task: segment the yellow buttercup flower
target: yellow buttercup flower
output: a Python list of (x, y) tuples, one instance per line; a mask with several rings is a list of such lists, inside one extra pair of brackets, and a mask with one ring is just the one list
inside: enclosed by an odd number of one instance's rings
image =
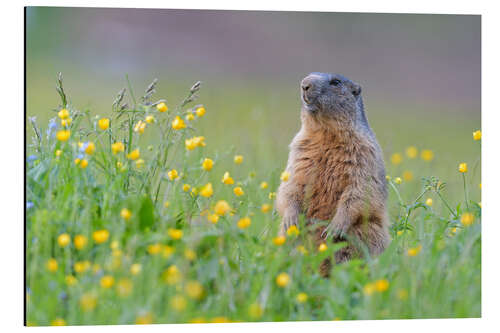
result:
[(375, 284), (373, 283), (367, 283), (363, 288), (363, 293), (368, 296), (372, 295), (376, 290)]
[(162, 102), (158, 104), (157, 103), (156, 107), (159, 112), (166, 112), (168, 109), (167, 105), (163, 102)]
[(66, 109), (61, 109), (58, 113), (59, 118), (63, 120), (66, 119), (68, 119), (70, 115), (69, 111)]
[(148, 245), (147, 250), (148, 253), (152, 255), (154, 255), (159, 254), (162, 249), (162, 245), (159, 243), (154, 243), (156, 244), (152, 244)]
[(274, 192), (270, 192), (268, 196), (269, 199), (271, 200), (276, 197), (276, 193)]
[(55, 151), (55, 155), (56, 157), (60, 157), (62, 154), (62, 150), (59, 150), (59, 149)]
[(121, 297), (126, 297), (130, 295), (133, 289), (133, 283), (130, 279), (126, 278), (120, 278), (122, 279), (118, 280), (116, 287), (117, 294)]
[(207, 184), (203, 186), (199, 193), (200, 193), (200, 195), (207, 198), (212, 196), (213, 194), (213, 188), (211, 183), (207, 183)]
[(392, 153), (391, 159), (391, 163), (395, 165), (399, 165), (402, 162), (403, 158), (401, 154), (399, 153), (394, 153), (393, 155)]
[(73, 267), (76, 273), (82, 273), (86, 271), (90, 268), (90, 262), (88, 261), (78, 261), (77, 263), (76, 261)]
[(140, 119), (134, 127), (134, 132), (136, 132), (140, 134), (143, 134), (145, 130), (146, 126), (146, 123), (141, 120)]
[(52, 320), (50, 325), (53, 326), (66, 326), (66, 321), (62, 318), (57, 318), (53, 320)]
[(263, 310), (261, 306), (257, 303), (254, 303), (249, 306), (248, 311), (249, 316), (253, 319), (259, 319), (263, 314)]
[(112, 250), (116, 250), (119, 249), (119, 242), (117, 240), (113, 240), (110, 245), (110, 247)]
[(243, 156), (241, 155), (238, 155), (234, 156), (234, 163), (237, 164), (241, 164), (243, 161)]
[(402, 183), (402, 179), (400, 177), (396, 177), (395, 179), (394, 177), (394, 182), (397, 184), (401, 184)]
[(143, 159), (139, 159), (135, 161), (136, 166), (139, 170), (140, 169), (145, 165), (145, 161)]
[(87, 244), (88, 240), (86, 236), (80, 234), (75, 236), (73, 242), (77, 250), (82, 250)]
[(397, 231), (396, 235), (397, 233), (397, 236), (401, 236), (404, 232), (403, 230), (398, 230), (400, 231)]
[(422, 150), (421, 154), (421, 158), (425, 161), (432, 161), (434, 157), (434, 155), (433, 151), (429, 150)]
[(187, 248), (189, 249), (185, 249), (184, 253), (184, 257), (190, 261), (192, 261), (196, 259), (196, 252), (191, 249)]
[(477, 141), (477, 140), (481, 140), (482, 135), (481, 130), (476, 130), (478, 131), (474, 131), (473, 134), (473, 139)]
[(208, 214), (207, 216), (207, 220), (214, 224), (216, 224), (217, 223), (219, 219), (219, 215), (215, 214)]
[(296, 248), (298, 252), (302, 253), (303, 255), (307, 255), (308, 253), (307, 249), (302, 245), (298, 245), (300, 246), (296, 246), (298, 247)]
[(214, 323), (228, 323), (231, 321), (228, 318), (224, 317), (216, 317), (212, 318), (211, 322)]
[(288, 181), (289, 180), (290, 174), (288, 171), (283, 171), (281, 174), (280, 179), (284, 182)]
[(94, 310), (97, 304), (97, 298), (95, 294), (91, 293), (84, 293), (81, 297), (79, 301), (80, 305), (85, 312), (86, 310), (86, 312)]
[(132, 151), (128, 154), (127, 153), (127, 158), (134, 161), (135, 160), (139, 159), (140, 155), (140, 153), (139, 149), (136, 149)]
[(297, 226), (295, 225), (290, 226), (287, 230), (287, 235), (290, 236), (298, 236), (299, 234), (299, 230)]
[(82, 159), (79, 163), (79, 165), (81, 169), (85, 169), (88, 165), (88, 161), (86, 159)]
[(264, 213), (268, 213), (272, 208), (273, 207), (269, 204), (263, 204), (261, 207), (261, 211)]
[(178, 173), (176, 169), (173, 169), (169, 171), (168, 170), (167, 175), (170, 180), (174, 180), (178, 178)]
[(378, 292), (382, 292), (386, 291), (389, 287), (389, 282), (385, 279), (380, 279), (375, 282), (375, 288)]
[(241, 229), (244, 229), (248, 228), (251, 224), (251, 219), (249, 217), (246, 217), (242, 218), (237, 222), (237, 226)]
[(402, 176), (405, 181), (409, 181), (413, 180), (413, 173), (410, 171), (404, 171)]
[(141, 264), (137, 263), (133, 263), (135, 264), (132, 264), (130, 268), (130, 272), (132, 275), (136, 275), (140, 273), (142, 269), (142, 268)]
[(167, 245), (163, 246), (162, 254), (163, 258), (167, 259), (170, 258), (175, 251), (175, 248), (171, 246)]
[(182, 188), (184, 192), (188, 192), (190, 190), (191, 186), (188, 184), (184, 184)]
[(420, 245), (416, 246), (418, 247), (409, 248), (407, 251), (408, 256), (417, 256), (420, 252), (422, 248), (422, 246)]
[(204, 142), (205, 138), (206, 137), (200, 136), (196, 137), (195, 137), (188, 139), (185, 140), (185, 146), (187, 150), (192, 150), (198, 147), (202, 147), (206, 146), (206, 143)]
[(183, 231), (179, 229), (170, 228), (169, 230), (168, 228), (168, 234), (172, 239), (177, 240), (181, 239), (183, 236)]
[(460, 163), (459, 166), (458, 170), (460, 171), (458, 172), (465, 173), (468, 171), (467, 164), (468, 163)]
[(187, 303), (186, 299), (181, 295), (174, 295), (170, 300), (170, 306), (176, 311), (182, 311), (186, 309)]
[(70, 118), (66, 118), (68, 119), (62, 119), (61, 122), (61, 126), (66, 127), (70, 126), (70, 125), (72, 121), (72, 119)]
[(176, 284), (179, 283), (182, 278), (182, 275), (176, 265), (171, 265), (162, 273), (162, 277), (165, 282), (166, 283), (170, 285)]
[(261, 181), (260, 188), (263, 189), (267, 189), (268, 187), (268, 183), (264, 181), (262, 183)]
[(94, 153), (96, 148), (94, 143), (92, 142), (88, 142), (87, 146), (84, 151), (85, 151), (86, 154), (90, 155)]
[(64, 142), (68, 140), (70, 136), (71, 132), (68, 130), (61, 130), (57, 132), (56, 135), (57, 140)]
[(193, 150), (197, 147), (195, 142), (192, 138), (190, 139), (186, 139), (185, 142), (185, 148), (188, 150)]
[(154, 116), (150, 115), (147, 115), (145, 119), (146, 123), (150, 124), (155, 122), (155, 120)]
[(228, 203), (224, 200), (221, 200), (217, 202), (214, 208), (214, 211), (217, 215), (222, 216), (226, 214), (231, 209)]
[(145, 325), (152, 324), (153, 322), (153, 317), (151, 313), (147, 312), (141, 314), (136, 317), (135, 324), (140, 325)]
[(222, 183), (227, 184), (225, 185), (230, 185), (234, 184), (234, 181), (232, 177), (231, 178), (229, 172), (225, 172), (222, 179)]
[(464, 213), (463, 213), (460, 220), (463, 226), (469, 226), (473, 224), (475, 219), (474, 215), (468, 212)]
[(176, 116), (174, 120), (172, 122), (172, 128), (175, 130), (180, 130), (185, 128), (186, 126), (186, 125), (183, 119), (178, 116)]
[(276, 283), (279, 287), (283, 288), (287, 286), (290, 282), (290, 277), (287, 273), (283, 272), (284, 273), (280, 273), (276, 278)]
[(241, 196), (245, 193), (244, 192), (242, 188), (238, 186), (239, 187), (235, 187), (233, 190), (234, 194), (237, 196)]
[(204, 170), (209, 171), (213, 168), (214, 162), (209, 158), (205, 158), (202, 163), (202, 167)]
[(323, 252), (327, 250), (328, 248), (328, 247), (325, 243), (321, 243), (318, 248), (319, 253), (320, 252)]
[(308, 295), (307, 294), (302, 292), (303, 293), (299, 293), (296, 297), (297, 302), (299, 303), (303, 303), (307, 301), (308, 297)]
[(46, 263), (46, 267), (50, 272), (54, 272), (57, 271), (58, 267), (58, 263), (56, 259), (52, 258), (50, 258)]
[(57, 241), (60, 247), (65, 247), (70, 244), (71, 240), (71, 238), (69, 234), (65, 233), (58, 235)]
[(280, 236), (273, 238), (273, 240), (272, 240), (275, 245), (279, 246), (283, 245), (286, 241), (286, 238), (283, 236)]
[(191, 280), (186, 283), (185, 288), (186, 293), (190, 298), (195, 299), (200, 299), (203, 295), (204, 289), (203, 291), (203, 286), (197, 281)]
[(107, 118), (100, 118), (98, 122), (98, 126), (101, 130), (105, 130), (109, 128), (110, 122), (111, 121)]
[(427, 206), (432, 206), (433, 204), (433, 199), (431, 198), (427, 198), (425, 202)]
[(105, 242), (108, 240), (109, 236), (109, 232), (105, 229), (101, 229), (94, 232), (93, 233), (93, 239), (96, 244), (100, 244)]
[(113, 154), (117, 154), (119, 152), (123, 152), (125, 147), (123, 143), (121, 142), (116, 142), (111, 145), (111, 149), (113, 153)]
[(202, 117), (206, 112), (205, 108), (202, 106), (200, 107), (198, 107), (195, 112), (197, 113), (195, 114), (199, 117)]
[(65, 281), (68, 286), (73, 286), (77, 284), (78, 282), (77, 278), (75, 276), (71, 275), (67, 275), (65, 278)]
[(100, 284), (102, 288), (108, 289), (112, 287), (114, 285), (115, 281), (114, 277), (110, 275), (104, 275), (100, 280)]
[(407, 146), (406, 153), (407, 157), (411, 159), (413, 159), (417, 157), (418, 155), (418, 151), (416, 147), (412, 146), (408, 147)]
[(195, 117), (192, 113), (188, 113), (185, 118), (187, 119), (185, 120), (191, 121), (195, 119)]

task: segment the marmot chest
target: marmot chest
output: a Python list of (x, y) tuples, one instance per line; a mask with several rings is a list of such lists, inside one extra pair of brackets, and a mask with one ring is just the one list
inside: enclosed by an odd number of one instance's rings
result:
[(320, 145), (308, 151), (302, 152), (309, 157), (311, 163), (305, 178), (304, 195), (304, 212), (308, 218), (315, 218), (321, 220), (330, 220), (334, 216), (337, 206), (339, 200), (346, 187), (350, 185), (356, 175), (357, 153), (355, 148), (349, 144), (340, 144), (332, 143), (330, 146)]

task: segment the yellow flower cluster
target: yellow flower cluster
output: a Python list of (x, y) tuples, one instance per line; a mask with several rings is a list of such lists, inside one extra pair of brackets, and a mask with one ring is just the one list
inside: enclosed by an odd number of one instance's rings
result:
[(175, 130), (180, 130), (186, 128), (186, 125), (183, 119), (178, 116), (176, 116), (174, 120), (172, 122), (172, 128)]
[(188, 150), (192, 150), (198, 147), (202, 147), (206, 146), (205, 139), (205, 137), (203, 136), (196, 136), (185, 140), (185, 148)]

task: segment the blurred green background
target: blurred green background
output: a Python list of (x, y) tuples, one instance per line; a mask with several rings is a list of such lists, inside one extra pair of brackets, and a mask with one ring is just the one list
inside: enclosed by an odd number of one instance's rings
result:
[(400, 166), (388, 165), (388, 173), (396, 177), (406, 170), (414, 171), (415, 177), (436, 175), (448, 182), (451, 188), (461, 186), (462, 179), (457, 171), (458, 162), (469, 162), (469, 180), (473, 194), (479, 195), (480, 170), (478, 142), (472, 141), (472, 131), (480, 128), (481, 58), (481, 16), (283, 12), (174, 10), (164, 9), (122, 9), (29, 7), (27, 11), (27, 55), (27, 116), (35, 116), (42, 125), (52, 116), (60, 101), (55, 89), (56, 73), (63, 72), (66, 91), (76, 109), (90, 109), (92, 114), (104, 115), (111, 113), (111, 105), (118, 91), (126, 85), (125, 74), (129, 76), (136, 95), (140, 97), (153, 78), (159, 78), (156, 98), (165, 98), (170, 107), (178, 105), (194, 81), (201, 80), (203, 84), (198, 101), (206, 106), (207, 114), (198, 124), (199, 134), (207, 137), (208, 152), (225, 151), (231, 147), (245, 156), (245, 167), (263, 175), (285, 166), (289, 143), (299, 127), (300, 100), (298, 90), (300, 79), (312, 71), (341, 73), (361, 84), (369, 120), (389, 162), (392, 152), (402, 152), (409, 145), (434, 150), (435, 158), (432, 163), (404, 161)]

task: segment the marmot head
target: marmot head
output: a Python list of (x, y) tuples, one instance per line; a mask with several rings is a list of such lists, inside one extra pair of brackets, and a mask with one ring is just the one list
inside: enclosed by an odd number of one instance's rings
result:
[(349, 121), (353, 121), (364, 118), (363, 105), (361, 95), (361, 89), (360, 85), (341, 75), (325, 73), (314, 72), (305, 77), (301, 82), (300, 87), (304, 113), (319, 121), (326, 120)]

